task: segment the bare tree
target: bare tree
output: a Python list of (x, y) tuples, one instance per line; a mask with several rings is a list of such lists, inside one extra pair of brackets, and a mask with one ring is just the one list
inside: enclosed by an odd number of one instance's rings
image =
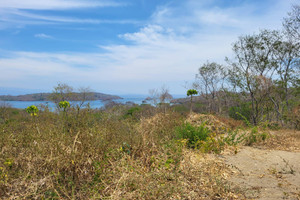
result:
[(162, 86), (159, 93), (159, 99), (161, 104), (163, 104), (167, 102), (168, 102), (173, 99), (172, 95), (169, 93), (169, 89), (165, 86)]
[(155, 106), (157, 106), (162, 109), (165, 113), (168, 105), (167, 103), (172, 99), (173, 99), (172, 95), (169, 93), (169, 89), (165, 86), (163, 86), (159, 89), (153, 89), (149, 90), (150, 98), (152, 102)]
[(149, 90), (150, 98), (151, 99), (153, 104), (155, 105), (159, 104), (163, 104), (171, 100), (172, 99), (173, 99), (172, 95), (169, 93), (169, 89), (165, 86), (163, 86), (159, 89), (151, 89)]
[(65, 83), (58, 83), (58, 85), (54, 87), (54, 89), (52, 93), (49, 98), (52, 101), (56, 104), (57, 108), (59, 108), (58, 103), (62, 101), (67, 101), (74, 100), (74, 98), (73, 87), (70, 86)]
[(235, 60), (231, 62), (227, 60), (231, 66), (231, 68), (229, 71), (230, 76), (230, 80), (237, 86), (240, 93), (246, 95), (250, 95), (252, 115), (252, 122), (256, 125), (262, 116), (263, 110), (262, 106), (267, 98), (265, 93), (261, 92), (259, 81), (258, 77), (262, 77), (271, 78), (275, 70), (276, 63), (272, 58), (272, 50), (271, 46), (275, 42), (271, 40), (274, 38), (269, 36), (275, 33), (271, 31), (264, 30), (257, 34), (244, 36), (240, 37), (238, 41), (234, 43), (233, 47), (233, 51), (235, 55)]
[(159, 100), (159, 93), (158, 89), (150, 89), (149, 92), (150, 97), (149, 95), (150, 98), (148, 99), (150, 99), (152, 104), (156, 106), (158, 104)]
[(81, 87), (78, 89), (78, 93), (77, 91), (74, 96), (74, 100), (77, 101), (76, 106), (77, 112), (77, 116), (79, 115), (80, 111), (83, 107), (87, 107), (90, 105), (87, 102), (95, 99), (94, 94), (90, 88), (88, 87)]
[[(278, 96), (281, 98), (279, 99), (281, 106), (277, 101), (278, 107), (281, 107), (281, 112), (282, 114), (286, 107), (290, 111), (289, 100), (290, 96), (292, 92), (289, 88), (296, 83), (299, 78), (299, 67), (300, 67), (298, 59), (300, 55), (300, 43), (295, 41), (291, 40), (288, 36), (278, 32), (274, 37), (276, 37), (276, 42), (272, 46), (272, 51), (274, 59), (276, 62), (276, 77), (278, 77), (276, 81), (277, 90)], [(271, 101), (275, 101), (274, 97)]]
[(216, 112), (219, 110), (219, 94), (222, 87), (222, 81), (224, 81), (224, 73), (223, 66), (214, 62), (208, 62), (204, 64), (199, 68), (199, 72), (200, 73), (196, 74), (196, 80), (194, 84), (195, 88), (197, 88), (206, 99), (208, 102), (209, 113), (213, 111)]
[(76, 101), (78, 101), (78, 102), (77, 106), (79, 110), (81, 108), (85, 106), (86, 106), (86, 102), (89, 101), (93, 100), (95, 99), (94, 94), (91, 89), (90, 87), (81, 87), (78, 89), (78, 93), (76, 93)]
[(283, 25), (288, 36), (299, 42), (300, 40), (300, 5), (295, 5), (292, 7), (292, 11), (288, 13), (288, 17), (284, 19)]

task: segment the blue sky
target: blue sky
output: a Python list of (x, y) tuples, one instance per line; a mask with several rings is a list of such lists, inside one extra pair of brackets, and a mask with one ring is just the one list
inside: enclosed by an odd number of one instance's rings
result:
[(149, 89), (158, 88), (164, 85), (174, 94), (184, 94), (186, 90), (186, 82), (192, 82), (199, 67), (208, 60), (226, 64), (224, 60), (225, 56), (231, 56), (231, 45), (240, 35), (251, 34), (265, 28), (270, 29), (281, 29), (282, 19), (286, 16), (293, 3), (300, 3), (296, 0), (127, 0), (28, 0), (24, 1), (16, 0), (0, 0), (0, 93), (7, 94), (16, 91), (20, 93), (44, 91), (50, 91), (59, 82), (66, 83), (74, 87), (89, 87), (95, 91), (116, 94), (147, 94)]

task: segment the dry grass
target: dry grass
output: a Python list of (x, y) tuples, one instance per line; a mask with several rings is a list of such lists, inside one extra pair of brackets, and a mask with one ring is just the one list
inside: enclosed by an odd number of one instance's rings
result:
[(271, 137), (263, 144), (264, 148), (271, 149), (290, 151), (296, 152), (300, 152), (300, 131), (292, 130), (288, 129), (284, 129), (282, 130), (274, 131), (270, 131)]
[[(5, 199), (243, 199), (243, 193), (237, 188), (233, 188), (227, 180), (230, 170), (221, 162), (211, 155), (202, 154), (196, 150), (186, 149), (182, 142), (176, 140), (175, 134), (175, 128), (183, 124), (186, 118), (178, 113), (169, 111), (160, 113), (154, 110), (143, 115), (143, 111), (134, 117), (124, 117), (126, 109), (116, 107), (106, 111), (82, 110), (79, 114), (70, 110), (65, 119), (63, 115), (45, 111), (40, 113), (38, 117), (34, 118), (21, 111), (17, 113), (8, 115), (8, 120), (0, 124), (0, 198)], [(197, 115), (187, 119), (200, 123), (206, 121), (208, 127), (215, 131), (225, 132), (233, 126), (225, 120), (213, 116)]]
[(210, 114), (191, 114), (193, 115), (189, 115), (188, 119), (186, 121), (193, 124), (198, 125), (205, 123), (205, 126), (211, 130), (212, 131), (217, 133), (218, 134), (224, 134), (231, 130), (238, 128), (244, 127), (244, 123), (241, 121), (235, 120), (233, 119), (220, 116), (218, 116)]
[(181, 164), (181, 168), (183, 173), (183, 186), (188, 193), (185, 199), (244, 199), (243, 193), (241, 189), (237, 187), (233, 187), (230, 182), (226, 181), (232, 172), (228, 167), (213, 154), (204, 154), (197, 152), (189, 150), (185, 150), (183, 154), (183, 160)]

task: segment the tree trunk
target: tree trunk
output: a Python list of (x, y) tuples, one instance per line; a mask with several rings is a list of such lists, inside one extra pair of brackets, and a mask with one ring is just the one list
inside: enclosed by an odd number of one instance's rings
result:
[(191, 96), (190, 109), (190, 113), (192, 113), (192, 94)]

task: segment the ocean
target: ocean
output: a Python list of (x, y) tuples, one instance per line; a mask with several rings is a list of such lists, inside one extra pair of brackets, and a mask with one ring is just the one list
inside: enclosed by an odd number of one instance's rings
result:
[[(53, 102), (47, 101), (6, 101), (5, 104), (7, 104), (11, 107), (15, 108), (24, 109), (32, 105), (38, 106), (38, 107), (42, 105), (48, 106), (50, 108), (55, 108), (55, 104)], [(142, 104), (142, 103), (145, 98), (137, 98), (131, 97), (133, 98), (126, 98), (115, 100), (113, 102), (125, 104), (127, 102), (132, 102), (136, 104)], [(99, 100), (95, 101), (86, 101), (86, 103), (89, 103), (91, 108), (95, 109), (98, 108), (104, 107), (109, 101), (102, 101)], [(79, 103), (77, 102), (70, 102), (72, 107)]]
[[(55, 108), (55, 104), (53, 102), (49, 101), (6, 101), (5, 104), (7, 104), (11, 107), (15, 108), (24, 109), (32, 105), (38, 106), (38, 107), (42, 105), (46, 105), (50, 108)], [(112, 100), (115, 102), (118, 103), (126, 104), (126, 102), (132, 102), (139, 105), (143, 103), (143, 102), (147, 96), (145, 95), (136, 95), (132, 96), (128, 95), (121, 96), (123, 99)], [(88, 101), (85, 103), (89, 103), (91, 108), (95, 109), (104, 107), (109, 101), (103, 101), (97, 100), (95, 101)], [(185, 96), (181, 95), (175, 95), (172, 97), (177, 98), (181, 98)], [(71, 106), (74, 106), (79, 103), (77, 102), (71, 102)], [(0, 107), (2, 103), (3, 104), (4, 103), (0, 101)]]

